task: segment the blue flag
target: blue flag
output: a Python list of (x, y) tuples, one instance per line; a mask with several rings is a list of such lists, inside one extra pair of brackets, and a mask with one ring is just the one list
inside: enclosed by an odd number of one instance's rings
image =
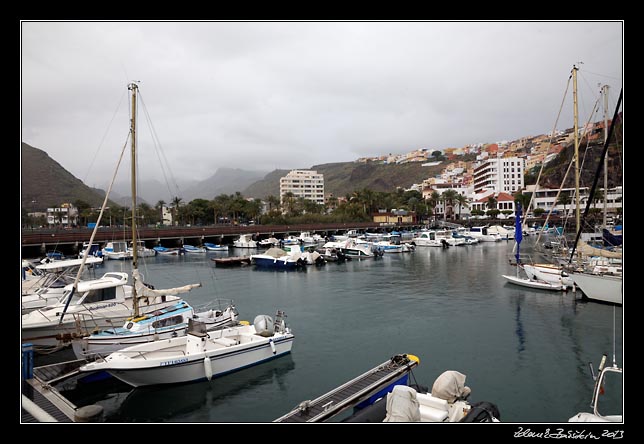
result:
[(519, 247), (522, 240), (522, 230), (521, 217), (522, 211), (520, 202), (516, 202), (515, 226), (515, 241), (517, 245), (515, 257), (518, 265), (519, 261), (520, 256), (519, 251)]

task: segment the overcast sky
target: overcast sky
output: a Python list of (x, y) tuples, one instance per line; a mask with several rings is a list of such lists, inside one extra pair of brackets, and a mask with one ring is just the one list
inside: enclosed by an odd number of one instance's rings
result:
[[(572, 67), (579, 62), (580, 119), (587, 119), (598, 95), (599, 83), (611, 86), (611, 104), (615, 105), (623, 79), (623, 22), (21, 22), (21, 140), (43, 150), (87, 185), (105, 188), (116, 167), (118, 154), (126, 141), (128, 129), (128, 83), (137, 79), (143, 101), (138, 113), (140, 178), (158, 177), (163, 181), (163, 171), (177, 179), (206, 179), (220, 167), (260, 170), (308, 168), (314, 165), (425, 148), (433, 150), (482, 142), (494, 142), (550, 132), (555, 123)], [(557, 129), (572, 127), (572, 104), (565, 106)], [(126, 177), (130, 158), (120, 169)], [(157, 137), (153, 140), (147, 116)]]

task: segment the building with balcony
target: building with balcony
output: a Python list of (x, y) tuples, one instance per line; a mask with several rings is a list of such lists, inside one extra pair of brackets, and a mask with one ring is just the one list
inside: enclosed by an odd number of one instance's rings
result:
[(500, 158), (489, 158), (480, 162), (474, 169), (474, 192), (479, 193), (485, 190), (490, 190), (499, 193), (503, 192), (512, 194), (524, 187), (524, 178), (525, 162), (523, 158), (515, 157), (504, 157)]
[(70, 203), (64, 203), (59, 207), (47, 208), (46, 216), (47, 220), (47, 224), (51, 227), (59, 225), (62, 226), (69, 227), (77, 225), (79, 213), (77, 208)]
[(324, 175), (312, 170), (291, 170), (288, 174), (280, 179), (280, 202), (283, 206), (285, 193), (291, 192), (295, 198), (301, 197), (312, 201), (320, 205), (324, 205)]

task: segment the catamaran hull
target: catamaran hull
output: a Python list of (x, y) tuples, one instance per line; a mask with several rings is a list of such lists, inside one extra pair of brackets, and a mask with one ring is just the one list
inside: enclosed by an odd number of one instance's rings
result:
[(590, 300), (614, 304), (618, 305), (622, 305), (623, 298), (622, 285), (622, 278), (617, 276), (595, 275), (579, 273), (575, 273), (570, 275), (576, 285), (584, 294)]
[[(130, 385), (137, 387), (152, 385), (183, 383), (204, 380), (208, 379), (204, 361), (204, 352), (191, 356), (169, 357), (167, 361), (157, 363), (155, 367), (132, 369), (122, 369), (112, 368), (106, 370), (118, 379)], [(209, 357), (212, 371), (212, 378), (217, 377), (249, 367), (260, 364), (290, 353), (294, 337), (290, 335), (281, 339), (274, 340), (275, 350), (274, 354), (268, 338), (264, 341), (246, 348), (230, 347), (230, 351), (219, 352)], [(175, 364), (167, 364), (174, 361), (178, 362)]]

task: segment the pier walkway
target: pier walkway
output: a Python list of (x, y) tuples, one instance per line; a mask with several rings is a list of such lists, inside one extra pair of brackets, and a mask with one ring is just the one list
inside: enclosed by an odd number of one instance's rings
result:
[(76, 422), (78, 409), (74, 404), (63, 396), (53, 385), (56, 382), (79, 373), (80, 366), (84, 364), (86, 360), (76, 360), (33, 368), (33, 377), (24, 379), (22, 383), (22, 395), (21, 422), (25, 423), (36, 422)]

